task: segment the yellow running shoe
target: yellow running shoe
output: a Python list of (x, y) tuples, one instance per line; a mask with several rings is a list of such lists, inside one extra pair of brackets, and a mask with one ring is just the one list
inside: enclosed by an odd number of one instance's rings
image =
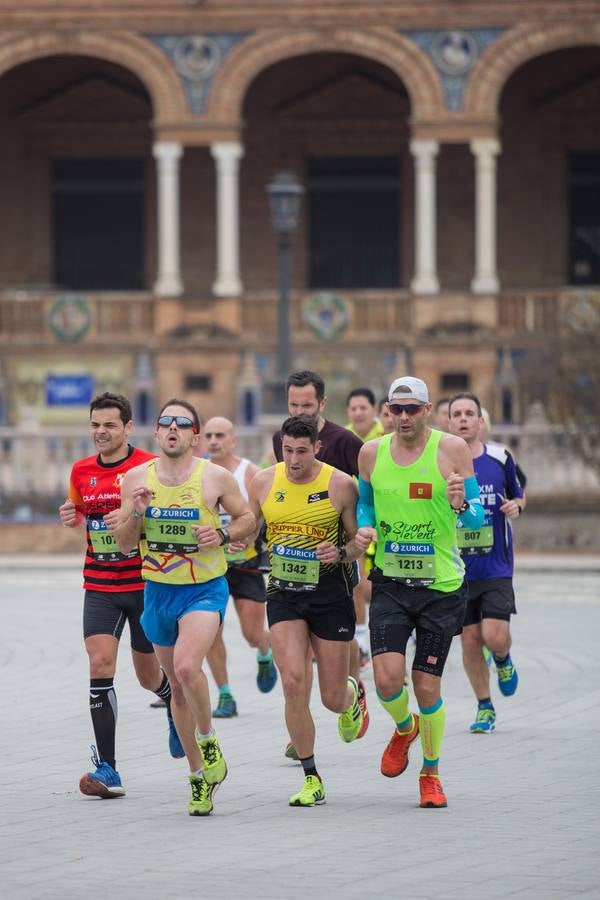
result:
[(206, 816), (212, 813), (213, 809), (212, 795), (218, 787), (217, 785), (208, 784), (203, 777), (193, 774), (189, 774), (189, 779), (191, 787), (191, 799), (188, 808), (189, 815), (196, 816)]
[(348, 684), (352, 687), (354, 694), (354, 698), (352, 703), (349, 708), (340, 714), (338, 718), (338, 731), (341, 738), (344, 742), (352, 742), (360, 736), (363, 728), (364, 720), (363, 712), (359, 700), (359, 695), (358, 684), (352, 676), (348, 676)]
[(195, 736), (197, 744), (203, 759), (203, 775), (204, 779), (207, 783), (212, 785), (221, 783), (226, 778), (227, 772), (227, 767), (221, 751), (217, 737), (213, 730), (212, 735), (204, 739), (200, 739), (196, 730)]
[(299, 792), (291, 797), (289, 801), (289, 806), (310, 807), (324, 803), (325, 799), (324, 785), (318, 776), (310, 775), (306, 775), (303, 786)]

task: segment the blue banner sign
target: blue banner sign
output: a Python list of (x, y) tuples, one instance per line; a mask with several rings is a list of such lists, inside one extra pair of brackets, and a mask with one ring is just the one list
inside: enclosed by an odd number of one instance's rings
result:
[(47, 406), (86, 406), (91, 402), (94, 391), (94, 377), (87, 375), (77, 375), (65, 374), (63, 375), (48, 375), (45, 384), (46, 402)]

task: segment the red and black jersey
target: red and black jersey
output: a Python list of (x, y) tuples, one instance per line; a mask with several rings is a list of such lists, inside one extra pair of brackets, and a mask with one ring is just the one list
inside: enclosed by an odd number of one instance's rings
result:
[(120, 553), (112, 535), (107, 530), (102, 516), (121, 506), (120, 487), (124, 474), (131, 469), (155, 457), (155, 455), (129, 445), (127, 457), (113, 463), (103, 463), (99, 455), (78, 460), (73, 466), (70, 480), (69, 497), (86, 520), (87, 539), (88, 543), (83, 572), (85, 589), (112, 592), (144, 590), (144, 583), (140, 575), (141, 559), (137, 549), (128, 554)]

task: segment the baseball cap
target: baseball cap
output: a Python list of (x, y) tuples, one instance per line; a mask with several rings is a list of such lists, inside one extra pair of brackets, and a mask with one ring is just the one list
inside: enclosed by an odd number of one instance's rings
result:
[[(414, 377), (406, 376), (397, 379), (393, 381), (389, 389), (388, 396), (389, 402), (394, 399), (403, 400), (416, 400), (425, 403), (429, 403), (428, 388), (424, 381)], [(402, 396), (394, 398), (395, 394)]]

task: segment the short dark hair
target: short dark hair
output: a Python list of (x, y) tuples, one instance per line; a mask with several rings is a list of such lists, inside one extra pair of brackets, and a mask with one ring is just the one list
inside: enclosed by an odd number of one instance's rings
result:
[(372, 407), (376, 405), (376, 400), (374, 392), (369, 388), (361, 387), (351, 390), (347, 397), (346, 402), (346, 406), (348, 406), (352, 398), (357, 397), (365, 397)]
[(306, 370), (290, 374), (286, 383), (286, 395), (291, 386), (300, 387), (311, 385), (315, 387), (316, 396), (319, 401), (323, 400), (325, 396), (325, 385), (323, 379), (316, 373), (310, 370)]
[(163, 404), (158, 413), (157, 420), (162, 415), (164, 411), (168, 406), (175, 405), (181, 406), (188, 410), (190, 413), (194, 422), (196, 433), (200, 432), (201, 423), (199, 415), (197, 411), (193, 405), (187, 401), (176, 398), (171, 398)]
[(444, 396), (440, 398), (439, 398), (436, 403), (434, 409), (435, 412), (438, 412), (439, 408), (444, 404), (446, 403), (450, 403), (450, 399), (448, 396)]
[(286, 436), (294, 438), (300, 438), (307, 437), (314, 446), (318, 439), (318, 424), (316, 419), (312, 416), (303, 414), (289, 417), (283, 422), (281, 429), (282, 437)]
[(132, 409), (130, 401), (124, 395), (107, 392), (96, 396), (90, 403), (90, 417), (95, 410), (111, 408), (118, 408), (122, 424), (126, 424), (132, 420)]
[(379, 402), (379, 411), (381, 412), (382, 409), (384, 405), (389, 403), (389, 401), (388, 396), (384, 396)]
[(475, 403), (478, 411), (478, 414), (481, 418), (482, 412), (482, 408), (478, 397), (474, 393), (468, 392), (462, 392), (453, 396), (449, 401), (449, 407), (448, 411), (450, 416), (451, 407), (453, 403), (461, 399), (465, 399), (470, 400)]

